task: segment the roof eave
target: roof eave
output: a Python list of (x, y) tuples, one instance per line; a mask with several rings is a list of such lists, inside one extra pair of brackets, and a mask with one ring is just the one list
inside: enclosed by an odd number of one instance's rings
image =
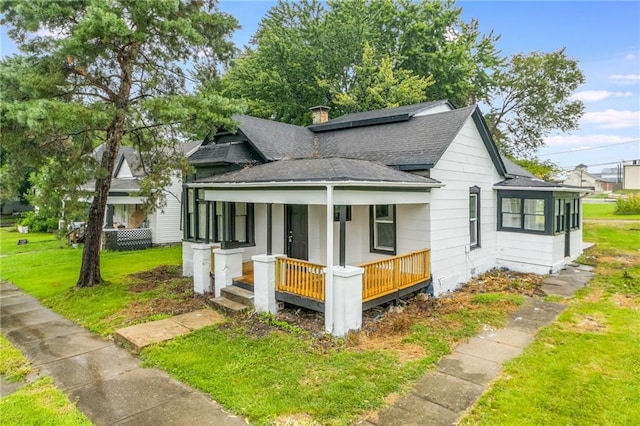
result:
[(186, 184), (188, 187), (199, 188), (207, 187), (212, 188), (255, 188), (278, 187), (325, 187), (329, 186), (352, 187), (362, 187), (405, 188), (426, 188), (439, 188), (445, 185), (439, 182), (390, 182), (370, 181), (348, 180), (318, 180), (316, 181), (276, 181), (254, 182), (195, 182)]
[(506, 186), (494, 185), (493, 187), (494, 189), (503, 190), (531, 191), (546, 192), (569, 192), (586, 193), (590, 193), (594, 192), (594, 188), (590, 187), (559, 187), (529, 186)]

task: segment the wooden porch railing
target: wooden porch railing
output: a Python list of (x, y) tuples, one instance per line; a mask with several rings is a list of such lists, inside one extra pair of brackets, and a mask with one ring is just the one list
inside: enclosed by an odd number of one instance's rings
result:
[(369, 301), (406, 287), (408, 287), (430, 278), (430, 267), (429, 250), (425, 249), (386, 259), (366, 263), (357, 265), (365, 269), (363, 277), (363, 302)]
[(323, 302), (325, 291), (325, 280), (324, 265), (316, 264), (296, 259), (282, 257), (277, 259), (276, 264), (276, 290), (282, 292), (286, 292)]

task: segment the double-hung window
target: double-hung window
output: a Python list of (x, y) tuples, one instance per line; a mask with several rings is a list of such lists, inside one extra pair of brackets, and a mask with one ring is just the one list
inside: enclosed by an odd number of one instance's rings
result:
[(470, 188), (469, 201), (469, 224), (470, 246), (472, 248), (480, 247), (480, 188), (476, 186)]
[(395, 215), (396, 217), (395, 205), (376, 205), (370, 207), (370, 218), (371, 252), (377, 252), (395, 254), (396, 248), (396, 230)]

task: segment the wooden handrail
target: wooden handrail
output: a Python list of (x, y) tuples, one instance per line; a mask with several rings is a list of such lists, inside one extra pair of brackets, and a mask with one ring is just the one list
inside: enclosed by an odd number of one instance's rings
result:
[(294, 294), (323, 302), (325, 291), (325, 266), (301, 260), (283, 257), (278, 257), (276, 263), (276, 290)]
[(365, 269), (363, 277), (363, 301), (365, 302), (394, 292), (400, 289), (414, 285), (429, 278), (430, 274), (429, 259), (429, 249), (421, 250), (394, 257), (365, 263), (357, 265)]

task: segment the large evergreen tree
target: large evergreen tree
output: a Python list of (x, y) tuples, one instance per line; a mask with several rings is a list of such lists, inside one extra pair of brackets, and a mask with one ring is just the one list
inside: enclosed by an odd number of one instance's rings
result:
[[(149, 178), (143, 184), (151, 204), (157, 203), (158, 188), (165, 183), (170, 170), (187, 166), (178, 146), (185, 136), (200, 136), (215, 125), (234, 125), (228, 117), (241, 109), (238, 103), (229, 101), (210, 90), (216, 85), (200, 85), (188, 69), (199, 69), (198, 75), (216, 76), (216, 67), (224, 65), (234, 50), (228, 38), (237, 26), (235, 19), (218, 11), (214, 0), (5, 0), (0, 3), (1, 21), (22, 52), (19, 56), (4, 59), (0, 66), (0, 89), (3, 95), (0, 111), (3, 131), (3, 146), (9, 153), (6, 158), (21, 159), (27, 166), (47, 169), (39, 178), (55, 177), (60, 191), (91, 175), (95, 180), (95, 190), (92, 194), (78, 287), (91, 286), (102, 281), (100, 270), (100, 241), (107, 199), (117, 152), (122, 143), (129, 143), (141, 152)], [(99, 164), (91, 164), (91, 153), (97, 144), (104, 144), (105, 149)]]

